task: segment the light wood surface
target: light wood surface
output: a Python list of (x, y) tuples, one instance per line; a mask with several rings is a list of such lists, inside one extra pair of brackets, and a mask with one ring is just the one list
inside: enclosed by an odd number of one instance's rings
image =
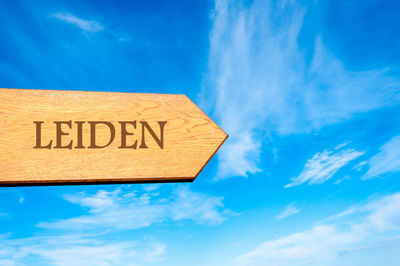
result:
[[(226, 139), (228, 135), (220, 128), (193, 103), (184, 95), (127, 93), (63, 91), (8, 89), (0, 89), (0, 185), (70, 184), (93, 183), (156, 182), (193, 181), (206, 164)], [(90, 149), (91, 128), (88, 121), (108, 121), (115, 127), (115, 138), (108, 147), (97, 149)], [(100, 145), (105, 145), (111, 138), (110, 128), (104, 125), (96, 125), (96, 142)], [(127, 147), (137, 141), (137, 148), (121, 148), (121, 121), (136, 121), (136, 130), (131, 123), (125, 129), (135, 135), (125, 135)], [(55, 121), (71, 121), (71, 129), (66, 123), (59, 126), (64, 134), (61, 138), (62, 146), (67, 146), (72, 140), (72, 148), (56, 148), (57, 131)], [(144, 128), (146, 149), (141, 147), (142, 129), (141, 121), (146, 121), (159, 141), (150, 134), (148, 128)], [(78, 144), (78, 131), (76, 121), (86, 121), (82, 125), (82, 145), (86, 148), (75, 148)], [(52, 141), (51, 148), (36, 148), (38, 134), (36, 121), (40, 121), (41, 145), (45, 146)], [(161, 129), (159, 121), (164, 121), (162, 148), (160, 147)]]

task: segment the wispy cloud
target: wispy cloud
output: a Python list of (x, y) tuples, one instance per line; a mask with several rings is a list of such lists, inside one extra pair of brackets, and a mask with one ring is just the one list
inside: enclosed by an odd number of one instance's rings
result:
[(144, 258), (146, 262), (156, 262), (163, 261), (167, 259), (167, 257), (165, 257), (166, 251), (166, 245), (162, 243), (156, 242), (154, 243), (152, 243), (147, 249), (147, 251)]
[(133, 230), (150, 226), (159, 223), (191, 221), (197, 224), (208, 225), (218, 225), (225, 221), (232, 213), (222, 205), (223, 198), (193, 191), (184, 185), (154, 185), (139, 187), (124, 185), (110, 191), (100, 190), (93, 194), (89, 194), (85, 192), (65, 195), (64, 199), (73, 204), (80, 206), (84, 215), (63, 220), (41, 222), (37, 225), (46, 232), (40, 236), (17, 238), (13, 238), (11, 234), (0, 235), (0, 265), (28, 265), (33, 259), (40, 265), (130, 265), (146, 265), (168, 260), (167, 245), (154, 239), (150, 236), (144, 235), (142, 240), (119, 241), (113, 238), (109, 239), (109, 232), (126, 234)]
[(287, 188), (299, 185), (308, 182), (309, 185), (315, 184), (319, 184), (323, 183), (333, 177), (337, 171), (351, 161), (357, 158), (363, 154), (363, 152), (360, 152), (353, 149), (343, 149), (339, 150), (333, 149), (335, 150), (325, 150), (321, 152), (316, 153), (312, 158), (308, 160), (303, 170), (298, 177), (292, 178), (292, 182), (286, 185), (285, 188)]
[(277, 219), (279, 220), (284, 219), (292, 215), (296, 214), (300, 212), (300, 209), (296, 208), (294, 205), (294, 203), (287, 205), (286, 207), (281, 213), (276, 216)]
[(192, 191), (184, 186), (180, 186), (172, 191), (170, 191), (170, 196), (165, 198), (161, 197), (160, 194), (154, 191), (148, 192), (133, 191), (128, 187), (123, 186), (111, 192), (101, 190), (93, 195), (88, 195), (84, 193), (64, 196), (66, 200), (72, 203), (77, 204), (87, 209), (89, 212), (85, 215), (64, 220), (60, 220), (51, 222), (43, 222), (38, 224), (39, 227), (50, 229), (97, 230), (111, 229), (118, 230), (131, 230), (150, 226), (156, 223), (175, 221), (191, 220), (198, 224), (214, 225), (218, 225), (225, 221), (230, 214), (229, 210), (225, 208), (222, 202), (223, 198)]
[(333, 184), (335, 184), (336, 185), (341, 183), (346, 180), (350, 180), (350, 176), (348, 175), (347, 175), (342, 178), (337, 179)]
[(388, 245), (392, 245), (389, 235), (393, 235), (400, 230), (400, 193), (396, 193), (391, 195), (381, 197), (356, 208), (353, 207), (337, 216), (329, 223), (320, 224), (313, 227), (308, 230), (265, 242), (261, 244), (256, 248), (238, 257), (236, 261), (239, 265), (281, 265), (308, 265), (312, 264), (321, 265), (325, 265), (329, 261), (331, 265), (339, 265), (334, 259), (360, 249), (365, 249), (372, 248), (375, 243), (379, 242)]
[(69, 13), (56, 13), (51, 16), (61, 21), (68, 23), (77, 27), (86, 32), (98, 32), (103, 31), (104, 28), (102, 24), (96, 21), (92, 20), (86, 20), (78, 17)]
[(384, 174), (398, 172), (400, 171), (400, 136), (395, 136), (389, 141), (383, 145), (380, 149), (381, 151), (369, 160), (369, 169), (362, 179), (368, 179), (379, 176)]
[[(210, 37), (209, 72), (201, 97), (203, 101), (203, 107), (213, 111), (215, 117), (231, 136), (219, 153), (218, 179), (234, 176), (245, 176), (262, 170), (259, 164), (262, 146), (267, 142), (266, 137), (274, 133), (281, 135), (309, 132), (320, 128), (325, 125), (344, 121), (356, 113), (363, 112), (399, 102), (398, 92), (400, 87), (397, 79), (391, 77), (386, 70), (378, 69), (368, 71), (352, 72), (346, 70), (343, 63), (332, 55), (324, 46), (324, 41), (317, 35), (306, 49), (299, 45), (300, 33), (304, 27), (304, 16), (310, 9), (294, 1), (285, 1), (279, 4), (272, 1), (257, 0), (246, 6), (240, 2), (217, 0), (212, 15), (213, 24)], [(313, 52), (311, 61), (307, 59), (304, 53), (307, 49)]]
[(364, 166), (368, 164), (367, 163), (366, 161), (363, 161), (359, 163), (352, 168), (355, 169), (357, 171), (361, 171)]
[[(222, 202), (223, 198), (193, 191), (184, 185), (154, 185), (139, 187), (128, 185), (118, 187), (112, 191), (100, 190), (92, 194), (84, 192), (64, 195), (65, 200), (82, 208), (83, 215), (63, 220), (41, 222), (37, 225), (43, 230), (41, 236), (13, 238), (12, 234), (0, 235), (0, 265), (26, 265), (34, 259), (40, 265), (125, 265), (147, 265), (164, 261), (168, 259), (167, 244), (153, 239), (151, 236), (146, 235), (137, 240), (120, 240), (113, 238), (118, 233), (128, 234), (134, 230), (160, 223), (180, 222), (189, 221), (196, 224), (212, 226), (222, 224), (233, 212), (225, 208)], [(111, 232), (115, 233), (111, 239), (109, 237)]]
[(0, 196), (9, 194), (10, 195), (14, 195), (13, 198), (15, 197), (15, 198), (18, 202), (22, 204), (23, 203), (25, 199), (24, 198), (24, 194), (19, 190), (10, 189), (8, 190), (0, 191)]
[(166, 259), (166, 246), (162, 243), (147, 241), (138, 242), (134, 241), (105, 241), (98, 239), (98, 236), (80, 235), (42, 236), (27, 238), (11, 238), (9, 235), (1, 237), (0, 248), (0, 265), (7, 265), (45, 265), (67, 266), (72, 265), (98, 265), (102, 266), (119, 265), (141, 265), (164, 260)]

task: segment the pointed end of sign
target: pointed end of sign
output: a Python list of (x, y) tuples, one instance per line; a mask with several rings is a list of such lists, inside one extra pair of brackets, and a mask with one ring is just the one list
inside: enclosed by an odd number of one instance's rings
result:
[(196, 174), (192, 181), (193, 182), (198, 176), (204, 168), (213, 157), (220, 148), (228, 138), (230, 136), (224, 132), (225, 134), (225, 136), (219, 145), (215, 150), (210, 156), (206, 162), (204, 164), (199, 170)]
[(182, 94), (183, 97), (189, 102), (190, 102), (197, 111), (203, 114), (208, 119), (210, 123), (214, 125), (214, 127), (218, 133), (216, 137), (217, 140), (218, 138), (218, 143), (215, 148), (212, 152), (207, 159), (196, 173), (194, 177), (191, 181), (194, 181), (212, 158), (224, 143), (227, 139), (230, 136), (220, 127), (206, 114), (188, 97), (186, 95)]

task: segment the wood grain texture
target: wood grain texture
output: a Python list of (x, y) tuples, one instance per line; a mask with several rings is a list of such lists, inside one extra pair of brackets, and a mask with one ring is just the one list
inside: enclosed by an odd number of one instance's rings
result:
[[(220, 128), (193, 103), (184, 95), (67, 91), (0, 89), (0, 185), (68, 184), (100, 183), (193, 181), (201, 170), (227, 138), (227, 134)], [(57, 138), (54, 121), (70, 121), (109, 121), (115, 125), (116, 132), (114, 142), (109, 146), (102, 149), (34, 149), (36, 137), (36, 133), (34, 121), (44, 121), (41, 130), (44, 145)], [(157, 121), (166, 121), (164, 132), (164, 146), (162, 150), (153, 138), (146, 136), (147, 149), (120, 149), (121, 136), (118, 121), (147, 121), (157, 133), (158, 126)], [(77, 132), (75, 125), (70, 128), (63, 126), (63, 131), (68, 132), (69, 136), (63, 136), (63, 142), (67, 144), (70, 139), (76, 144)], [(106, 143), (110, 134), (106, 127), (99, 127), (96, 133), (98, 143)], [(89, 143), (90, 129), (89, 124), (83, 124), (83, 143), (87, 147)], [(126, 138), (130, 143), (136, 139), (140, 141), (141, 133), (138, 126), (133, 135)]]

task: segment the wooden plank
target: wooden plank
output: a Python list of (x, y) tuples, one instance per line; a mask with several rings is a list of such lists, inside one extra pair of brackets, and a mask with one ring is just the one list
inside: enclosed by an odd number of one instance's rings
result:
[(9, 89), (0, 89), (0, 185), (71, 184), (98, 183), (157, 182), (193, 181), (206, 164), (226, 139), (228, 135), (184, 95), (130, 93), (91, 92)]

